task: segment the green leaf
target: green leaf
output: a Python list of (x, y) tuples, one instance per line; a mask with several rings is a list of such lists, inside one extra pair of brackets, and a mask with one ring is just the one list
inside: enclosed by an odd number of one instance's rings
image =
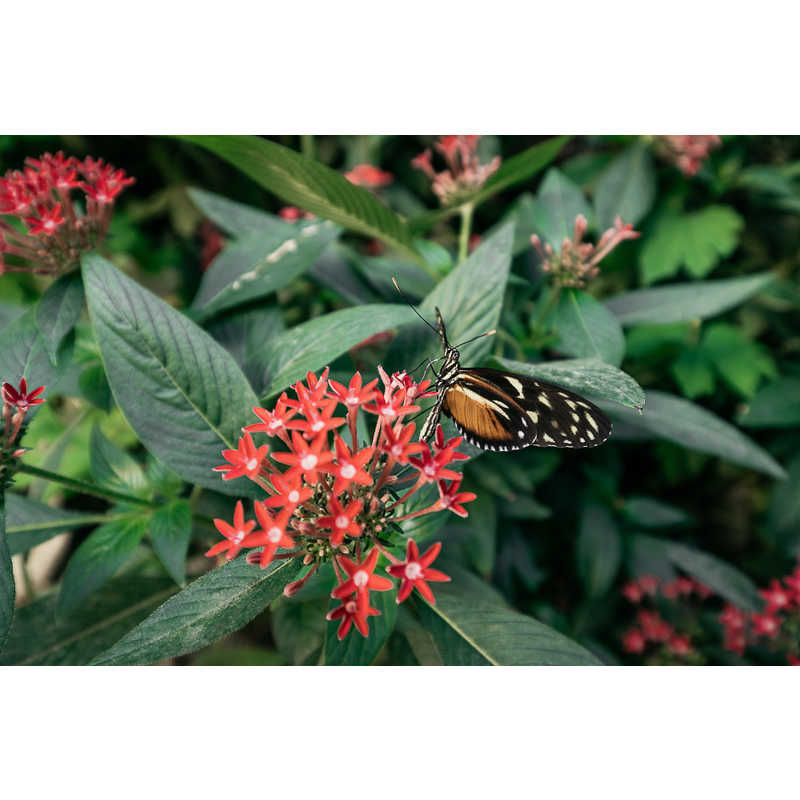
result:
[[(350, 631), (341, 642), (336, 638), (340, 620), (327, 621), (324, 656), (324, 664), (332, 666), (367, 666), (373, 662), (394, 628), (398, 612), (396, 588), (387, 591), (373, 592), (370, 597), (370, 605), (381, 612), (380, 616), (368, 616), (369, 636), (364, 638), (352, 625)], [(341, 606), (341, 600), (331, 598), (329, 611)]]
[(0, 485), (0, 653), (3, 650), (11, 629), (14, 616), (16, 593), (12, 562), (6, 537), (5, 502), (5, 491)]
[(90, 314), (109, 380), (117, 403), (146, 448), (186, 480), (229, 494), (253, 496), (255, 486), (243, 478), (223, 482), (211, 469), (221, 462), (222, 448), (235, 448), (243, 425), (250, 421), (250, 410), (257, 400), (245, 377), (231, 356), (206, 333), (185, 317), (96, 255), (84, 257), (84, 276)]
[(191, 508), (188, 500), (176, 499), (155, 511), (150, 520), (149, 531), (155, 551), (174, 580), (180, 585), (185, 584), (185, 562), (192, 531)]
[(531, 364), (503, 358), (494, 359), (502, 368), (564, 387), (580, 394), (613, 401), (637, 409), (644, 408), (645, 393), (635, 380), (621, 370), (595, 359), (580, 359), (535, 363)]
[(564, 289), (550, 320), (559, 338), (553, 347), (567, 355), (583, 358), (598, 359), (616, 367), (620, 366), (625, 350), (625, 342), (621, 327), (615, 318), (604, 305), (586, 292), (575, 289)]
[(419, 266), (402, 260), (385, 257), (368, 257), (354, 251), (348, 253), (348, 258), (367, 282), (384, 297), (395, 300), (399, 297), (397, 291), (392, 282), (392, 278), (396, 278), (400, 287), (406, 295), (413, 299), (420, 299), (430, 292), (435, 285), (433, 277)]
[(605, 304), (623, 326), (652, 323), (657, 324), (675, 323), (696, 319), (704, 319), (721, 313), (739, 304), (773, 281), (775, 277), (774, 273), (766, 272), (741, 278), (732, 278), (673, 285), (632, 291), (607, 299)]
[(646, 149), (640, 145), (636, 145), (618, 156), (605, 171), (597, 183), (594, 200), (596, 222), (599, 232), (613, 227), (615, 217), (619, 215), (625, 223), (636, 225), (649, 212), (655, 198), (656, 188), (655, 175), (650, 157)]
[(290, 664), (297, 666), (318, 664), (322, 650), (328, 625), (326, 618), (329, 597), (325, 597), (311, 601), (293, 598), (282, 598), (271, 612), (271, 624), (273, 637), (280, 652)]
[(252, 179), (285, 201), (331, 221), (349, 230), (380, 239), (390, 246), (401, 250), (418, 264), (421, 260), (414, 247), (411, 235), (404, 222), (369, 191), (351, 184), (340, 174), (317, 162), (273, 142), (253, 136), (182, 136), (181, 138), (206, 148), (240, 169)]
[(244, 626), (265, 609), (282, 591), (285, 585), (296, 577), (299, 567), (294, 559), (273, 562), (263, 571), (256, 565), (248, 565), (242, 556), (217, 568), (195, 580), (171, 598), (92, 663), (96, 665), (150, 664), (160, 660), (193, 652)]
[[(568, 140), (568, 135), (552, 138), (531, 147), (519, 154), (503, 162), (497, 172), (489, 178), (480, 191), (467, 200), (477, 205), (497, 193), (529, 179), (540, 171), (557, 156)], [(457, 212), (459, 206), (452, 206), (435, 211), (427, 212), (412, 219), (409, 224), (412, 231), (422, 232)]]
[(660, 220), (653, 231), (647, 238), (642, 249), (641, 262), (641, 272), (643, 283), (648, 284), (673, 275), (683, 266), (694, 276), (700, 278), (704, 277), (716, 266), (720, 259), (729, 256), (738, 246), (739, 235), (745, 222), (731, 207), (716, 205), (706, 207), (696, 212), (679, 215), (667, 215)]
[(284, 232), (289, 224), (281, 218), (252, 206), (233, 201), (220, 195), (195, 187), (187, 188), (187, 193), (190, 199), (205, 215), (220, 228), (235, 238), (245, 237), (253, 233), (264, 232), (271, 229)]
[(740, 425), (750, 427), (792, 427), (800, 425), (800, 378), (777, 378), (779, 379), (765, 386), (751, 398), (745, 411), (739, 420)]
[(167, 578), (124, 575), (109, 582), (102, 591), (95, 594), (78, 610), (63, 620), (56, 615), (57, 596), (55, 592), (39, 598), (19, 609), (6, 647), (0, 655), (0, 665), (64, 665), (83, 666), (121, 637), (175, 590), (174, 584)]
[(53, 507), (8, 491), (6, 495), (6, 531), (11, 555), (23, 552), (63, 532), (70, 531), (82, 526), (107, 519), (106, 514), (86, 514)]
[(66, 336), (74, 327), (79, 318), (83, 308), (84, 294), (80, 273), (74, 272), (60, 277), (43, 293), (36, 306), (36, 324), (42, 335), (45, 348), (52, 364), (57, 365), (58, 352)]
[(563, 239), (573, 237), (575, 219), (580, 214), (590, 221), (592, 212), (579, 187), (555, 167), (548, 171), (540, 187), (533, 205), (532, 213), (534, 228), (543, 240), (550, 243), (556, 252), (560, 252)]
[(131, 557), (141, 541), (147, 529), (147, 519), (141, 516), (116, 520), (100, 526), (89, 535), (71, 557), (64, 574), (58, 602), (58, 614), (64, 617), (81, 604), (85, 598), (105, 583)]
[(415, 318), (408, 306), (380, 304), (374, 304), (339, 310), (310, 320), (286, 331), (274, 339), (266, 356), (265, 373), (270, 376), (269, 387), (265, 394), (270, 397), (306, 375), (306, 371), (315, 371), (329, 364), (348, 350), (377, 333), (406, 324), (413, 323)]
[(532, 618), (509, 609), (503, 599), (491, 586), (472, 574), (452, 565), (443, 568), (453, 581), (433, 586), (437, 602), (435, 606), (417, 602), (423, 624), (429, 630), (445, 665), (587, 665), (599, 663), (594, 656), (574, 641)]
[(687, 448), (717, 456), (750, 469), (757, 470), (778, 479), (784, 479), (786, 474), (782, 467), (765, 451), (734, 427), (702, 407), (670, 394), (653, 390), (646, 393), (646, 409), (642, 415), (618, 406), (603, 406), (613, 418), (649, 432), (660, 438), (667, 439)]
[(685, 396), (692, 398), (710, 394), (714, 391), (715, 385), (714, 372), (705, 354), (700, 348), (695, 347), (690, 349), (683, 350), (676, 361), (670, 366), (670, 370)]
[(778, 541), (789, 539), (796, 541), (800, 535), (800, 455), (795, 455), (788, 465), (788, 477), (786, 481), (777, 485), (772, 495), (767, 517), (769, 530)]
[(262, 298), (285, 286), (308, 270), (332, 241), (338, 237), (340, 230), (328, 222), (318, 222), (299, 228), (287, 224), (285, 231), (277, 230), (259, 231), (228, 245), (214, 260), (203, 276), (193, 307), (204, 320), (224, 310)]
[(749, 397), (754, 394), (762, 376), (777, 377), (777, 370), (773, 360), (761, 345), (748, 339), (738, 327), (719, 322), (707, 327), (700, 346), (705, 358), (712, 363), (724, 380), (736, 391), (745, 397)]
[(82, 396), (98, 408), (108, 413), (113, 408), (113, 400), (111, 390), (102, 363), (96, 363), (88, 366), (79, 374), (78, 385)]
[(588, 598), (598, 598), (607, 593), (616, 578), (622, 560), (622, 543), (619, 531), (612, 515), (606, 507), (593, 503), (588, 503), (582, 511), (576, 550), (576, 561), (578, 573), (583, 583)]
[(149, 486), (142, 467), (126, 452), (118, 447), (107, 438), (96, 422), (91, 433), (89, 449), (92, 476), (97, 483), (108, 488), (134, 493), (137, 497), (149, 494)]
[[(480, 574), (486, 577), (491, 575), (495, 560), (497, 540), (497, 510), (494, 498), (489, 492), (477, 492), (477, 499), (469, 504), (469, 516), (466, 522), (472, 530), (471, 535), (465, 540), (465, 549), (471, 563)], [(467, 481), (462, 486), (463, 491), (473, 491), (478, 487)]]
[(641, 527), (656, 528), (684, 525), (690, 522), (691, 518), (686, 512), (679, 508), (662, 502), (654, 498), (642, 496), (633, 496), (625, 503), (624, 512), (630, 521)]

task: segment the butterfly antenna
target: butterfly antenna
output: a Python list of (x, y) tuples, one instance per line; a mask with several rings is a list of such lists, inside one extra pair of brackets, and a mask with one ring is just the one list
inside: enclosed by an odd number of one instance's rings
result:
[(435, 332), (438, 337), (439, 334), (436, 328), (432, 325), (421, 315), (410, 301), (403, 291), (401, 290), (395, 277), (392, 277), (392, 281), (394, 285), (397, 290), (406, 301), (409, 306), (419, 318)]
[(459, 344), (455, 346), (456, 349), (461, 347), (485, 336), (489, 336), (497, 334), (497, 329), (493, 329), (474, 337)]

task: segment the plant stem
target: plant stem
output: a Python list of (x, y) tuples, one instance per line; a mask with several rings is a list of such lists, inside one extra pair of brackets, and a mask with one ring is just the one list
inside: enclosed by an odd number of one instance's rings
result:
[(461, 225), (459, 238), (458, 261), (459, 264), (465, 260), (468, 255), (472, 218), (474, 207), (474, 203), (466, 203), (460, 207)]
[(532, 331), (537, 337), (540, 331), (543, 322), (556, 305), (560, 297), (562, 288), (560, 286), (553, 290), (549, 299), (541, 311), (532, 324)]
[(312, 159), (315, 157), (315, 151), (313, 135), (301, 135), (300, 137), (301, 153), (305, 156)]
[(19, 471), (52, 481), (74, 489), (81, 492), (99, 497), (150, 507), (156, 507), (150, 501), (131, 495), (102, 487), (27, 464), (23, 463), (19, 466)]

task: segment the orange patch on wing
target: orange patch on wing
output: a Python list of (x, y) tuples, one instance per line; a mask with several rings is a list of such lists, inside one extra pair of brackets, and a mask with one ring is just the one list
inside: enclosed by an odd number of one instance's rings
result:
[(506, 429), (499, 418), (487, 404), (480, 402), (460, 389), (457, 384), (450, 387), (446, 392), (443, 405), (444, 410), (464, 429), (480, 437), (491, 441), (506, 442), (513, 439), (512, 433)]

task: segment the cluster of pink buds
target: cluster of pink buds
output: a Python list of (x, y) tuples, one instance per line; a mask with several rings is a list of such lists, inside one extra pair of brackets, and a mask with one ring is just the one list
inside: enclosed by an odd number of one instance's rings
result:
[(25, 416), (32, 407), (45, 402), (45, 398), (38, 396), (44, 391), (45, 387), (41, 386), (29, 392), (25, 377), (20, 379), (18, 388), (7, 382), (2, 382), (2, 424), (0, 428), (0, 492), (11, 474), (16, 460), (24, 453), (24, 448), (18, 448), (18, 440)]
[[(9, 171), (0, 180), (0, 271), (22, 271), (55, 274), (77, 267), (81, 252), (95, 248), (103, 240), (111, 220), (115, 201), (121, 191), (135, 181), (123, 171), (90, 156), (81, 161), (59, 152), (54, 155), (46, 153), (37, 159), (27, 158), (24, 170)], [(71, 193), (76, 189), (84, 193), (85, 213), (78, 213)], [(17, 224), (4, 220), (3, 216), (16, 218)], [(7, 257), (14, 257), (8, 264)]]
[(289, 222), (297, 222), (303, 220), (310, 220), (316, 218), (314, 214), (303, 210), (295, 206), (285, 206), (280, 209), (278, 213), (281, 218)]
[[(438, 542), (420, 556), (416, 544), (402, 535), (398, 522), (445, 509), (463, 517), (468, 516), (463, 504), (476, 499), (473, 493), (459, 491), (462, 476), (448, 467), (453, 462), (468, 457), (456, 451), (463, 439), (459, 437), (446, 441), (439, 425), (432, 446), (413, 440), (416, 425), (404, 419), (421, 409), (414, 402), (434, 394), (427, 379), (419, 384), (404, 372), (390, 376), (379, 366), (383, 390), (376, 379), (365, 384), (357, 371), (347, 386), (328, 378), (327, 368), (318, 379), (312, 372), (294, 386), (295, 400), (282, 393), (273, 409), (253, 408), (259, 422), (245, 427), (238, 448), (222, 451), (227, 463), (215, 468), (227, 480), (244, 476), (257, 483), (269, 496), (254, 503), (255, 520), (246, 521), (242, 502), (238, 501), (232, 525), (218, 518), (214, 523), (224, 539), (206, 553), (234, 558), (242, 548), (253, 548), (247, 555), (248, 562), (264, 567), (277, 558), (298, 558), (309, 568), (305, 575), (285, 588), (287, 597), (297, 592), (322, 563), (331, 562), (339, 582), (331, 595), (342, 602), (328, 617), (340, 621), (338, 635), (341, 640), (353, 626), (366, 637), (369, 617), (380, 612), (370, 606), (369, 592), (391, 589), (392, 581), (374, 573), (381, 556), (388, 561), (387, 573), (402, 580), (397, 600), (402, 603), (415, 588), (428, 602), (435, 602), (427, 582), (450, 579), (430, 566), (441, 548)], [(426, 507), (408, 511), (411, 497), (431, 483), (438, 487), (438, 498)], [(357, 434), (361, 412), (376, 419), (369, 444), (359, 442)], [(271, 450), (270, 443), (256, 444), (252, 434), (264, 434), (279, 441), (285, 447)], [(405, 559), (400, 559), (390, 551), (405, 545)]]
[(375, 166), (367, 164), (359, 164), (349, 171), (344, 173), (344, 177), (352, 184), (365, 188), (372, 189), (376, 189), (384, 187), (392, 183), (394, 179), (392, 173), (382, 170)]
[(599, 273), (598, 263), (623, 241), (638, 238), (641, 234), (633, 229), (632, 224), (624, 224), (619, 215), (615, 218), (613, 227), (606, 230), (596, 245), (582, 241), (588, 227), (588, 220), (580, 213), (575, 219), (573, 238), (564, 237), (558, 252), (548, 243), (542, 244), (539, 236), (535, 234), (531, 236), (531, 242), (541, 259), (543, 272), (552, 275), (554, 285), (558, 287), (583, 287)]
[[(686, 617), (685, 601), (693, 596), (702, 601), (714, 594), (706, 585), (687, 577), (680, 577), (668, 582), (662, 582), (654, 575), (644, 575), (627, 583), (622, 589), (623, 596), (637, 607), (636, 624), (622, 635), (622, 645), (625, 652), (633, 654), (647, 654), (650, 663), (674, 663), (677, 658), (679, 664), (697, 656), (689, 633), (678, 631), (675, 625), (666, 620), (658, 610), (646, 607), (645, 603), (655, 603), (660, 595), (662, 600), (681, 603), (679, 617)], [(689, 613), (688, 619), (693, 619), (694, 615)]]
[(662, 135), (656, 137), (656, 148), (660, 155), (673, 164), (687, 177), (693, 177), (698, 171), (712, 150), (720, 146), (721, 138), (717, 135)]
[(766, 589), (759, 591), (766, 604), (762, 613), (749, 613), (731, 604), (727, 604), (719, 616), (724, 632), (723, 647), (742, 656), (748, 647), (756, 645), (766, 645), (771, 651), (784, 654), (788, 664), (800, 666), (800, 565), (793, 572), (779, 579), (773, 579)]
[(473, 195), (499, 168), (501, 161), (499, 156), (494, 157), (488, 164), (480, 164), (477, 153), (477, 146), (480, 136), (441, 136), (433, 147), (444, 157), (447, 168), (437, 173), (434, 169), (432, 161), (432, 150), (428, 148), (411, 162), (413, 167), (422, 171), (431, 179), (433, 191), (439, 199), (442, 205), (455, 205)]

